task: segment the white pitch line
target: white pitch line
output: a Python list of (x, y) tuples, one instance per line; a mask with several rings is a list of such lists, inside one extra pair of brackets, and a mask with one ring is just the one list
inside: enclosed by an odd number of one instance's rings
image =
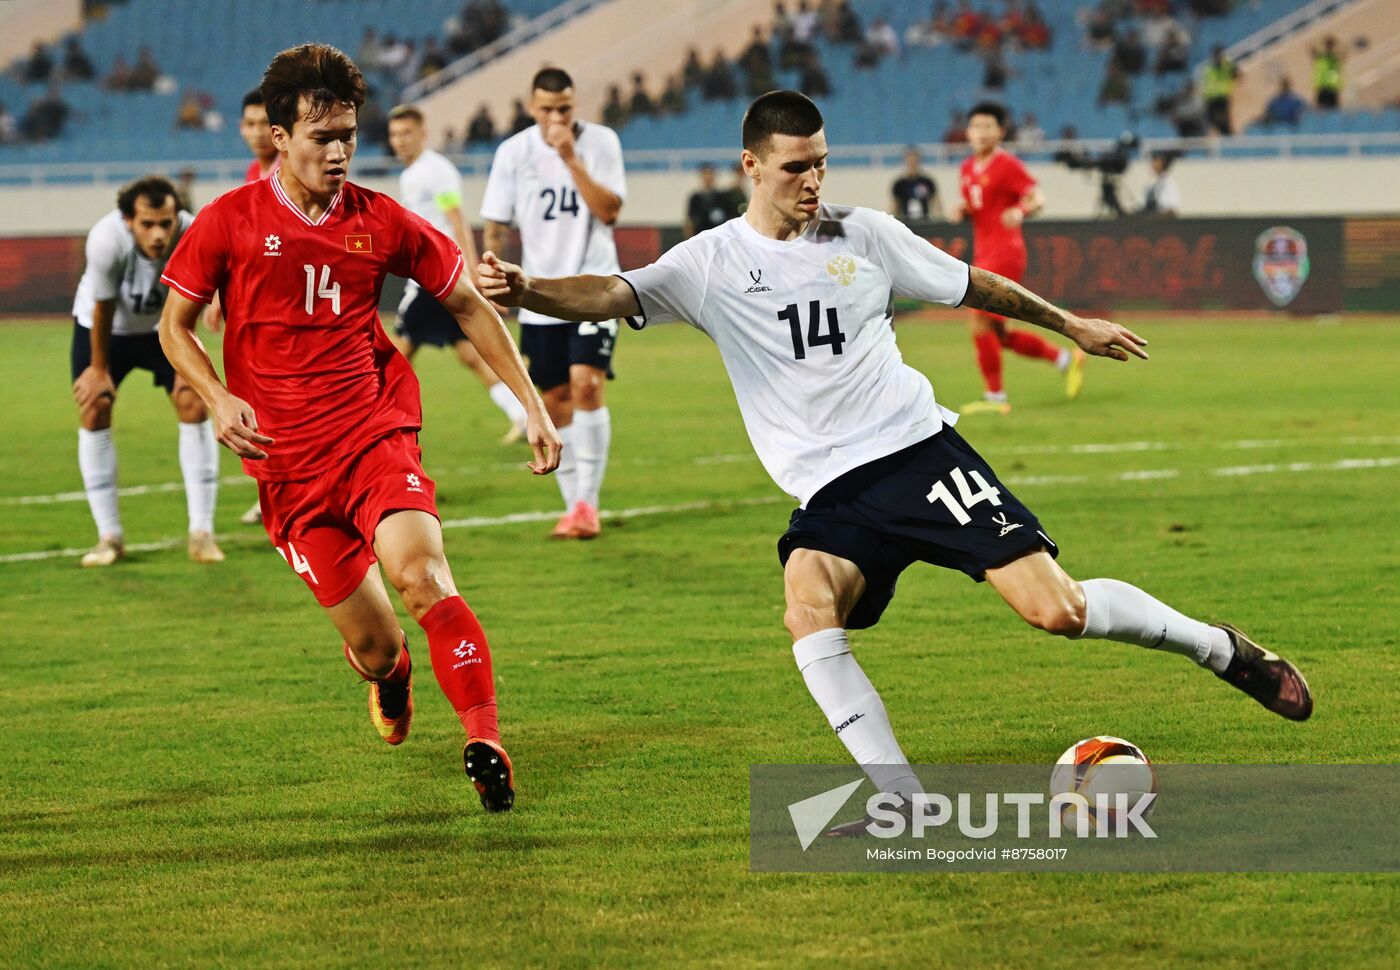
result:
[[(1308, 462), (1246, 466), (1231, 466), (1205, 470), (1201, 473), (1217, 476), (1237, 476), (1286, 472), (1357, 470), (1400, 467), (1400, 456), (1378, 458), (1351, 458), (1328, 463)], [(793, 500), (783, 494), (727, 500), (703, 500), (665, 505), (642, 506), (619, 510), (603, 510), (602, 514), (611, 520), (709, 510), (727, 507), (753, 507), (789, 503)], [(1013, 476), (1002, 479), (1008, 487), (1069, 485), (1097, 481), (1149, 481), (1178, 477), (1182, 472), (1177, 469), (1147, 469), (1127, 471), (1104, 476), (1075, 475), (1061, 476)], [(443, 529), (469, 529), (553, 521), (561, 513), (555, 510), (524, 512), (491, 517), (473, 517), (443, 520)], [(31, 562), (62, 558), (79, 558), (89, 550), (72, 548), (0, 555), (0, 564)], [(176, 548), (187, 541), (182, 537), (126, 546), (130, 552), (162, 551)], [(267, 538), (260, 532), (243, 534), (221, 535), (218, 540), (225, 545), (264, 544)]]

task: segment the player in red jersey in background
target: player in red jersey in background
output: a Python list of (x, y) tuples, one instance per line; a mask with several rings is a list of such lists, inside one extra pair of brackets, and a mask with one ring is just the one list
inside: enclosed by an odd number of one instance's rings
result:
[[(369, 686), (371, 721), (387, 743), (398, 744), (407, 736), (412, 715), (411, 660), (376, 561), (426, 634), (434, 673), (467, 732), (463, 764), (488, 811), (506, 811), (514, 802), (514, 775), (499, 736), (490, 651), (482, 627), (457, 590), (444, 554), (433, 481), (424, 473), (416, 435), (422, 423), (419, 386), (408, 363), (389, 343), (377, 315), (380, 290), (387, 272), (410, 278), (444, 303), (482, 356), (525, 406), (535, 474), (547, 474), (558, 466), (560, 440), (496, 311), (474, 290), (457, 245), (389, 197), (347, 182), (366, 82), (350, 59), (331, 46), (310, 44), (281, 52), (271, 61), (261, 85), (281, 165), (272, 177), (226, 193), (200, 211), (161, 277), (172, 288), (160, 326), (161, 346), (213, 413), (218, 440), (244, 458), (244, 472), (257, 479), (265, 527), (278, 552), (309, 587), (344, 638), (346, 659)], [(228, 311), (224, 348), (226, 388), (194, 333), (195, 318), (217, 291)]]
[[(1008, 118), (1002, 105), (986, 101), (973, 107), (968, 116), (967, 135), (973, 154), (961, 165), (960, 186), (964, 203), (949, 216), (955, 223), (969, 217), (973, 228), (973, 265), (1020, 283), (1024, 277), (1028, 256), (1022, 230), (1023, 220), (1043, 208), (1044, 195), (1021, 161), (1001, 148)], [(1035, 333), (1009, 328), (1005, 317), (973, 310), (971, 332), (985, 386), (984, 399), (962, 407), (963, 413), (1010, 413), (1010, 406), (1002, 378), (1002, 348), (1054, 364), (1066, 377), (1066, 394), (1071, 398), (1077, 397), (1083, 385), (1084, 354), (1077, 349), (1059, 348)]]

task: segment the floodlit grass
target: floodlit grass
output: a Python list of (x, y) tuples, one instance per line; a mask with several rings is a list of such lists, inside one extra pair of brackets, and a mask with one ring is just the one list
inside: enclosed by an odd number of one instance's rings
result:
[[(526, 452), (495, 445), (504, 420), (447, 354), (424, 352), (425, 456), (449, 524), (445, 539), (458, 581), (491, 635), (506, 739), (519, 771), (518, 810), (486, 818), (460, 772), (460, 729), (428, 673), (421, 631), (406, 624), (420, 657), (415, 735), (399, 750), (383, 745), (366, 721), (363, 686), (344, 664), (333, 629), (260, 532), (235, 523), (255, 493), (246, 479), (223, 488), (217, 522), (230, 560), (217, 568), (188, 564), (182, 546), (146, 552), (110, 570), (81, 571), (72, 555), (0, 564), (5, 671), (0, 712), (8, 753), (0, 764), (0, 954), (4, 966), (200, 966), (831, 965), (996, 966), (1391, 966), (1399, 944), (1393, 875), (773, 875), (748, 872), (748, 764), (845, 760), (795, 672), (781, 622), (781, 579), (774, 548), (791, 508), (753, 458), (716, 352), (699, 333), (679, 327), (623, 336), (610, 400), (616, 433), (604, 507), (651, 511), (609, 520), (597, 543), (549, 543), (546, 522), (489, 524), (511, 513), (554, 510), (558, 489), (519, 468)], [(1307, 671), (1319, 706), (1303, 726), (1277, 719), (1181, 659), (1118, 644), (1054, 641), (1021, 625), (987, 588), (925, 566), (909, 571), (883, 623), (852, 638), (914, 761), (1046, 763), (1080, 736), (1125, 735), (1161, 762), (1396, 762), (1396, 503), (1400, 480), (1400, 321), (1352, 318), (1334, 325), (1139, 320), (1152, 362), (1091, 362), (1085, 396), (1069, 404), (1048, 366), (1009, 359), (1010, 418), (969, 418), (959, 426), (1057, 538), (1071, 574), (1125, 578), (1194, 615), (1233, 621)], [(93, 527), (84, 501), (16, 501), (80, 491), (64, 325), (0, 325), (1, 557), (90, 546)], [(115, 416), (123, 487), (179, 482), (173, 412), (140, 371), (123, 385)], [(902, 321), (903, 350), (952, 407), (977, 396), (977, 374), (960, 315)], [(122, 499), (129, 543), (181, 538), (185, 499), (177, 488)]]

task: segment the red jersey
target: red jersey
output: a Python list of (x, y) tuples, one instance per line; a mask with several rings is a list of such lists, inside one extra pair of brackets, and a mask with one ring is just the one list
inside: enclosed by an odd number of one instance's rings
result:
[(265, 460), (243, 461), (246, 474), (269, 482), (310, 479), (335, 461), (353, 455), (393, 430), (421, 428), (420, 388), (410, 366), (385, 337), (377, 313), (385, 274), (409, 277), (439, 300), (451, 291), (465, 267), (458, 245), (387, 196), (347, 182), (315, 223), (292, 204), (276, 177), (237, 188), (208, 203), (186, 230), (166, 266), (162, 281), (192, 300), (207, 304), (217, 290), (227, 317), (223, 354), (227, 388), (254, 408), (260, 431), (276, 439)]
[(983, 267), (996, 262), (1025, 259), (1026, 247), (1020, 226), (1008, 229), (1002, 222), (1002, 214), (1015, 205), (1037, 184), (1021, 161), (1006, 151), (998, 149), (983, 164), (974, 155), (963, 162), (960, 174), (960, 186), (966, 209), (972, 224), (974, 239), (974, 264)]
[(245, 173), (245, 183), (250, 183), (262, 180), (270, 177), (277, 172), (280, 166), (280, 154), (267, 172), (263, 173), (261, 169), (261, 162), (255, 158), (250, 164)]

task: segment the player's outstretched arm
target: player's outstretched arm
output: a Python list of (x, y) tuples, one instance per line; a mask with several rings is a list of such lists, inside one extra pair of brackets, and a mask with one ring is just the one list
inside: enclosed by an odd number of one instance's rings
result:
[(528, 466), (537, 475), (549, 474), (558, 468), (562, 447), (562, 442), (530, 378), (517, 348), (496, 311), (472, 284), (470, 274), (463, 272), (453, 289), (442, 301), (444, 307), (453, 314), (462, 330), (488, 366), (506, 385), (526, 409), (526, 435), (536, 457)]
[(488, 250), (478, 270), (483, 294), (501, 305), (521, 307), (553, 317), (578, 321), (602, 321), (638, 315), (642, 312), (632, 287), (619, 276), (577, 276), (552, 279), (542, 279), (529, 276), (519, 266), (504, 261)]
[(1018, 284), (997, 274), (974, 267), (970, 269), (970, 281), (963, 305), (1037, 325), (1068, 337), (1087, 353), (1125, 361), (1131, 356), (1148, 359), (1148, 354), (1142, 349), (1148, 342), (1122, 326), (1106, 320), (1082, 318), (1056, 307)]
[(267, 453), (258, 446), (273, 444), (275, 440), (258, 432), (256, 417), (251, 406), (230, 393), (220, 379), (207, 352), (194, 331), (203, 304), (190, 300), (172, 287), (167, 295), (158, 330), (162, 350), (176, 371), (192, 386), (214, 418), (216, 438), (223, 445), (244, 458), (257, 460), (267, 458)]

